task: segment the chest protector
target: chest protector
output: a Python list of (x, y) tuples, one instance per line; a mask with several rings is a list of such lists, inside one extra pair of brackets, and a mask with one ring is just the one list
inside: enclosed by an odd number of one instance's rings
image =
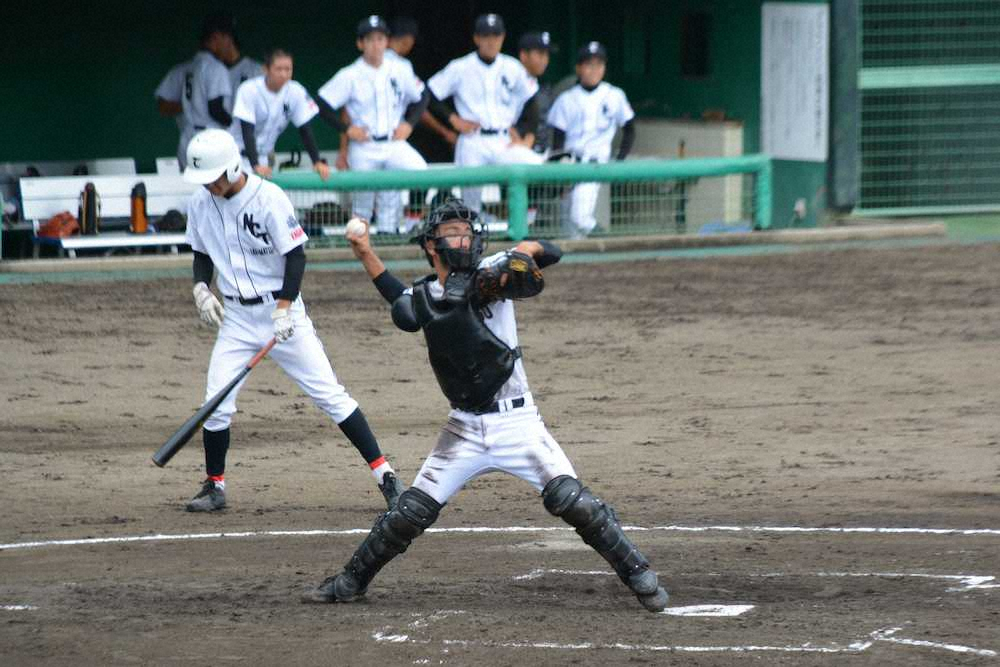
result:
[(441, 389), (454, 408), (475, 412), (488, 408), (494, 401), (494, 396), (513, 373), (515, 362), (521, 356), (519, 348), (511, 349), (487, 327), (480, 312), (469, 299), (471, 274), (452, 274), (446, 285), (446, 294), (444, 300), (435, 300), (430, 293), (430, 279), (415, 283), (412, 294), (414, 313), (426, 339), (431, 365)]

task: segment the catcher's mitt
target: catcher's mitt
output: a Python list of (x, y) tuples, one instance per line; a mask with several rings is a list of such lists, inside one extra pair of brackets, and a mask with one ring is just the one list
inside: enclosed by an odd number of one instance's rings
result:
[(541, 271), (532, 256), (518, 251), (508, 251), (491, 262), (479, 268), (476, 273), (475, 280), (476, 291), (482, 304), (505, 299), (515, 299), (532, 297), (540, 293), (544, 287), (544, 279)]

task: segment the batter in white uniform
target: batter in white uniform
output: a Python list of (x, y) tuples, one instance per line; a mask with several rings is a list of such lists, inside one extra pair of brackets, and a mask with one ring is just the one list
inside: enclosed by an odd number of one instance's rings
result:
[(393, 323), (407, 332), (423, 331), (434, 375), (453, 408), (435, 446), (411, 487), (401, 494), (397, 507), (379, 518), (372, 530), (341, 572), (304, 596), (306, 602), (349, 602), (363, 596), (378, 570), (409, 547), (412, 540), (433, 524), (446, 501), (470, 479), (495, 470), (512, 474), (532, 484), (541, 494), (546, 510), (573, 525), (584, 540), (605, 558), (648, 611), (662, 611), (669, 599), (648, 561), (625, 536), (612, 509), (581, 484), (563, 450), (546, 429), (529, 388), (522, 363), (512, 299), (536, 296), (544, 286), (541, 268), (559, 261), (562, 252), (550, 242), (522, 241), (514, 249), (480, 260), (486, 233), (475, 212), (453, 199), (431, 213), (418, 238), (435, 273), (407, 288), (386, 269), (369, 244), (367, 234), (348, 239), (381, 295), (392, 304)]
[[(194, 298), (203, 322), (220, 327), (209, 365), (206, 398), (216, 395), (273, 336), (278, 342), (269, 354), (281, 367), (341, 429), (367, 461), (390, 508), (394, 505), (403, 488), (382, 453), (358, 404), (339, 383), (298, 293), (305, 266), (306, 234), (298, 222), (291, 202), (281, 188), (259, 177), (243, 173), (238, 148), (232, 136), (224, 129), (211, 129), (196, 134), (188, 147), (185, 180), (205, 186), (194, 193), (188, 207), (186, 240), (194, 252)], [(187, 506), (188, 511), (213, 511), (225, 507), (225, 462), (230, 440), (230, 424), (242, 382), (206, 420), (203, 430), (207, 477), (201, 490)], [(225, 307), (209, 288), (213, 271), (217, 271), (217, 287), (223, 296)]]
[(186, 119), (183, 113), (183, 101), (187, 87), (191, 85), (192, 60), (188, 60), (171, 68), (157, 87), (154, 93), (157, 103), (159, 112), (165, 117), (174, 118), (178, 128), (179, 134), (177, 153), (178, 164), (183, 168), (185, 158), (187, 143), (184, 139), (185, 135), (193, 136), (185, 131)]
[[(419, 170), (428, 168), (423, 157), (406, 141), (426, 107), (428, 95), (423, 84), (415, 74), (409, 60), (397, 55), (387, 56), (388, 26), (380, 17), (374, 15), (362, 20), (357, 29), (357, 47), (363, 54), (354, 63), (340, 70), (318, 90), (319, 102), (324, 119), (349, 137), (348, 161), (352, 170), (360, 171), (394, 169)], [(375, 218), (377, 231), (381, 233), (397, 233), (401, 220), (401, 197), (399, 191), (381, 190), (377, 195), (373, 192), (358, 192), (353, 197), (353, 214), (368, 220)], [(352, 124), (346, 128), (341, 119), (340, 110), (345, 107)]]
[(270, 178), (274, 164), (270, 161), (277, 139), (290, 122), (298, 129), (303, 143), (312, 161), (314, 170), (325, 180), (329, 175), (330, 168), (321, 158), (309, 123), (318, 113), (318, 107), (301, 84), (293, 80), (293, 57), (284, 50), (274, 49), (267, 57), (263, 75), (250, 79), (239, 86), (236, 92), (233, 113), (235, 121), (240, 123), (243, 142), (244, 165), (261, 177)]
[[(455, 149), (455, 163), (459, 166), (476, 166), (505, 163), (540, 163), (543, 159), (528, 148), (512, 146), (510, 131), (528, 103), (538, 90), (537, 82), (516, 58), (500, 53), (505, 37), (505, 28), (502, 18), (494, 13), (477, 17), (474, 29), (474, 40), (477, 50), (453, 61), (429, 79), (428, 83), (432, 96), (429, 109), (442, 121), (446, 120), (460, 134)], [(480, 210), (482, 187), (462, 187), (462, 195), (467, 205), (476, 211)], [(452, 111), (444, 101), (453, 97), (456, 111)]]
[[(608, 162), (611, 156), (612, 142), (619, 127), (624, 129), (616, 160), (624, 160), (634, 141), (634, 112), (622, 89), (602, 81), (606, 70), (607, 52), (599, 42), (590, 42), (578, 52), (576, 69), (579, 83), (557, 97), (548, 115), (548, 122), (553, 130), (553, 151), (558, 152), (565, 149), (579, 162)], [(563, 233), (570, 238), (585, 238), (596, 226), (595, 210), (600, 187), (600, 183), (578, 183), (563, 196), (562, 209)]]

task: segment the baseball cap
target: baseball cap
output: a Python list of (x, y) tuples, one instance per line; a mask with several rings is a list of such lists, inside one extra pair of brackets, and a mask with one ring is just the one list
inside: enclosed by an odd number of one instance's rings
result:
[(390, 34), (394, 37), (401, 37), (409, 35), (416, 38), (419, 33), (417, 20), (412, 17), (408, 16), (397, 16), (390, 21)]
[(577, 64), (582, 63), (593, 58), (597, 58), (607, 63), (607, 52), (605, 47), (600, 43), (592, 40), (579, 49), (577, 56)]
[(370, 15), (361, 21), (357, 27), (357, 37), (362, 38), (368, 34), (375, 31), (379, 31), (388, 36), (390, 31), (386, 22), (379, 15)]
[(497, 35), (505, 33), (505, 28), (503, 20), (498, 14), (485, 14), (479, 16), (476, 20), (474, 26), (474, 33), (478, 35)]
[(531, 32), (523, 34), (519, 41), (519, 50), (543, 50), (547, 51), (551, 49), (551, 41), (550, 32)]

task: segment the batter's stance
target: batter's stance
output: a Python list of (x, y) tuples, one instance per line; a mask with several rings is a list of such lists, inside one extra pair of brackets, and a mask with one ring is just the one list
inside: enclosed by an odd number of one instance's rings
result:
[[(220, 327), (208, 370), (206, 397), (211, 397), (238, 373), (242, 366), (273, 337), (279, 341), (269, 355), (331, 417), (367, 461), (389, 508), (393, 508), (403, 487), (385, 459), (361, 409), (337, 379), (299, 294), (306, 261), (303, 246), (308, 239), (286, 194), (274, 184), (242, 171), (240, 153), (234, 138), (224, 129), (209, 129), (196, 134), (188, 146), (184, 180), (205, 186), (193, 194), (188, 207), (186, 241), (193, 249), (194, 298), (203, 322)], [(200, 492), (187, 506), (187, 511), (214, 511), (226, 506), (224, 472), (230, 440), (230, 425), (240, 384), (205, 422), (203, 432), (207, 477)], [(226, 302), (225, 309), (209, 288), (214, 270), (218, 270), (217, 285)]]
[(521, 478), (540, 490), (545, 508), (574, 527), (583, 540), (604, 557), (647, 610), (664, 610), (669, 598), (649, 563), (623, 532), (613, 510), (581, 484), (564, 452), (547, 430), (532, 399), (521, 358), (512, 299), (535, 296), (544, 288), (541, 268), (559, 261), (562, 251), (546, 241), (522, 241), (512, 250), (481, 259), (486, 233), (475, 212), (456, 199), (433, 210), (417, 237), (435, 273), (407, 288), (388, 271), (370, 246), (367, 233), (348, 239), (381, 295), (392, 304), (393, 321), (402, 330), (424, 332), (433, 371), (452, 408), (438, 441), (411, 487), (403, 492), (396, 507), (382, 516), (340, 574), (329, 578), (302, 598), (308, 602), (350, 602), (362, 596), (379, 569), (408, 548), (412, 540), (433, 524), (446, 501), (469, 480), (486, 472), (503, 471)]

